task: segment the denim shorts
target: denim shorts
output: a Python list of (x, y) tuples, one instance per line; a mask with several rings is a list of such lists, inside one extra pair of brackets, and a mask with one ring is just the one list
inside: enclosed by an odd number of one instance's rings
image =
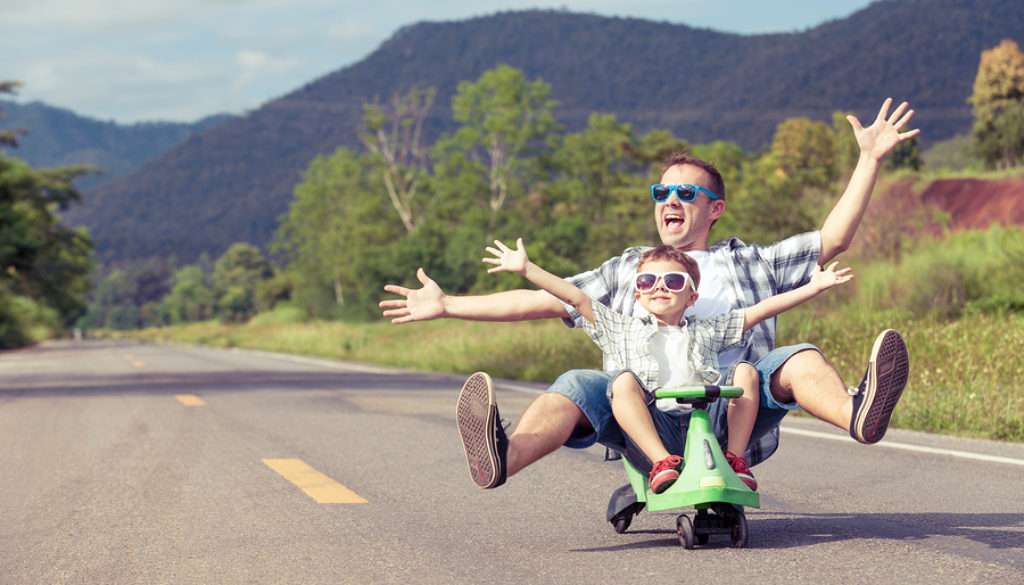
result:
[[(594, 370), (571, 370), (561, 375), (547, 391), (565, 395), (578, 406), (589, 420), (593, 430), (576, 428), (564, 445), (571, 448), (587, 448), (597, 443), (623, 454), (636, 467), (646, 473), (653, 466), (619, 426), (612, 415), (610, 396), (610, 385), (618, 372), (606, 372)], [(820, 351), (812, 344), (798, 344), (774, 349), (755, 364), (760, 380), (760, 407), (750, 439), (751, 444), (777, 427), (788, 412), (801, 408), (795, 403), (779, 403), (770, 393), (770, 380), (775, 371), (794, 354), (808, 349)], [(668, 412), (657, 409), (652, 396), (648, 403), (655, 426), (667, 449), (673, 453), (682, 453), (690, 414), (684, 412)], [(717, 400), (709, 406), (709, 416), (713, 429), (721, 444), (726, 444), (728, 436), (727, 417), (728, 400)], [(726, 384), (730, 382), (734, 365), (722, 374)]]

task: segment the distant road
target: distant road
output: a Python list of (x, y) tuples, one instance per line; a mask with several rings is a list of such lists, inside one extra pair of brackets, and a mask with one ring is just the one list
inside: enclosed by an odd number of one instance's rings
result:
[[(604, 449), (561, 450), (493, 491), (478, 490), (469, 478), (454, 421), (454, 401), (463, 378), (268, 353), (102, 341), (67, 342), (0, 354), (0, 582), (5, 585), (74, 584), (503, 584), (718, 583), (1024, 584), (1024, 445), (946, 438), (893, 430), (879, 446), (859, 446), (839, 431), (803, 416), (787, 419), (780, 452), (754, 470), (762, 490), (762, 510), (748, 510), (750, 548), (732, 549), (725, 538), (693, 551), (682, 550), (674, 531), (676, 512), (640, 513), (626, 534), (618, 535), (604, 519), (608, 495), (626, 480), (619, 462), (603, 462)], [(514, 420), (543, 386), (497, 381), (502, 415)]]

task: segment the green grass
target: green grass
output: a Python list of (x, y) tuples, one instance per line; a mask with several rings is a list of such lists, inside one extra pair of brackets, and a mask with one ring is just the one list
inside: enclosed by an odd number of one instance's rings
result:
[[(892, 420), (895, 427), (924, 431), (1022, 442), (1024, 437), (1024, 365), (1019, 353), (1024, 346), (1024, 314), (977, 314), (951, 321), (879, 314), (852, 325), (844, 321), (841, 313), (821, 315), (821, 308), (813, 305), (789, 313), (780, 322), (779, 344), (807, 341), (819, 346), (849, 384), (859, 383), (873, 340), (880, 330), (893, 326), (905, 335), (911, 355), (911, 376), (904, 397)], [(414, 369), (465, 374), (482, 369), (497, 377), (549, 383), (567, 369), (600, 367), (600, 353), (581, 331), (570, 331), (557, 320), (523, 323), (490, 323), (443, 321), (398, 325), (384, 323), (352, 324), (330, 321), (312, 321), (301, 323), (255, 323), (227, 326), (211, 322), (125, 333), (135, 338), (153, 341), (173, 341), (321, 356)]]
[[(941, 241), (927, 241), (901, 253), (899, 261), (847, 259), (855, 273), (854, 283), (829, 292), (779, 318), (779, 346), (807, 341), (820, 347), (849, 385), (858, 384), (875, 337), (882, 329), (895, 328), (905, 335), (910, 353), (911, 371), (906, 392), (892, 419), (893, 426), (916, 430), (1024, 442), (1024, 359), (1024, 295), (1019, 289), (1024, 279), (1024, 231), (1016, 227), (956, 234)], [(600, 352), (581, 331), (570, 331), (558, 320), (523, 323), (491, 323), (447, 321), (394, 325), (384, 322), (357, 324), (335, 321), (301, 321), (301, 312), (285, 307), (254, 319), (249, 324), (228, 326), (212, 322), (123, 333), (132, 337), (155, 341), (168, 340), (330, 357), (413, 369), (466, 374), (483, 369), (497, 377), (549, 383), (567, 369), (600, 367)]]

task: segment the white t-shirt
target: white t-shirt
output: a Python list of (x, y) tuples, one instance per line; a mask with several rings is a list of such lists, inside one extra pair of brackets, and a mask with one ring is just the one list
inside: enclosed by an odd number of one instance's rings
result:
[[(658, 362), (659, 372), (657, 387), (661, 388), (691, 385), (703, 385), (687, 359), (680, 359), (681, 356), (686, 356), (686, 334), (682, 328), (672, 327), (658, 327), (658, 331), (651, 340), (649, 345), (651, 354)], [(666, 411), (687, 410), (691, 406), (678, 403), (675, 399), (657, 399), (657, 407), (661, 410)]]
[[(711, 256), (709, 251), (690, 251), (686, 253), (697, 262), (701, 273), (701, 280), (698, 289), (698, 298), (692, 307), (687, 310), (685, 316), (691, 318), (704, 319), (730, 311), (735, 302), (734, 287), (724, 285), (724, 280), (721, 271), (722, 267), (711, 262)], [(724, 351), (719, 354), (719, 363), (730, 365), (742, 359), (745, 353), (745, 347), (741, 346)]]

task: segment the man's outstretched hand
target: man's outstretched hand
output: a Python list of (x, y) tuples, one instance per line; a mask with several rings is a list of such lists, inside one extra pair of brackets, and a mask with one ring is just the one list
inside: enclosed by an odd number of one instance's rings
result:
[(862, 153), (880, 161), (886, 157), (896, 145), (903, 141), (919, 134), (921, 130), (917, 129), (904, 132), (900, 132), (908, 123), (914, 114), (914, 109), (909, 109), (909, 103), (902, 102), (890, 116), (888, 112), (893, 102), (892, 98), (887, 98), (883, 104), (874, 122), (868, 127), (864, 128), (855, 116), (849, 115), (847, 119), (853, 128), (857, 141)]
[(396, 285), (385, 285), (384, 291), (400, 295), (405, 298), (380, 301), (379, 306), (384, 309), (383, 317), (393, 317), (391, 323), (396, 324), (437, 319), (445, 316), (445, 294), (437, 284), (427, 276), (421, 267), (417, 272), (417, 278), (424, 286), (419, 289), (411, 289)]

